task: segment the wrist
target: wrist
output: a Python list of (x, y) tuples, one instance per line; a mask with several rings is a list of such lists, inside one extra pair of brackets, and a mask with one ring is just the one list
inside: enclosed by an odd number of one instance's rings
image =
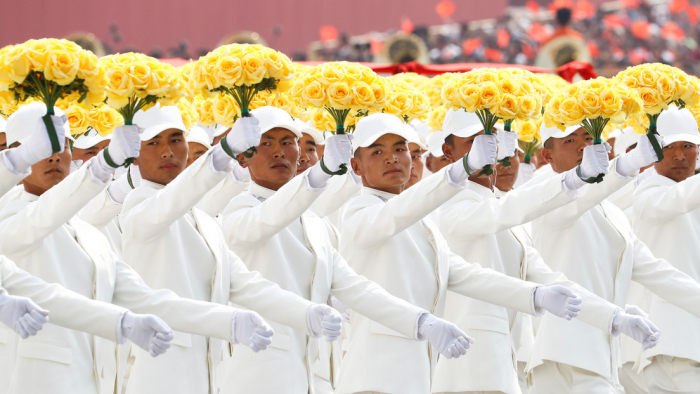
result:
[(25, 149), (21, 144), (19, 147), (12, 149), (8, 149), (6, 156), (7, 160), (12, 166), (11, 172), (18, 176), (22, 175), (28, 171), (31, 167), (33, 163), (29, 162), (25, 157)]

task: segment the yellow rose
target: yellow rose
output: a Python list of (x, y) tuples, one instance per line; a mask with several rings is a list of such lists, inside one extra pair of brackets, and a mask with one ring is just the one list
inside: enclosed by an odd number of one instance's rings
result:
[(228, 56), (222, 56), (218, 58), (214, 68), (212, 69), (213, 77), (216, 82), (216, 86), (232, 87), (236, 85), (240, 86), (243, 75), (243, 68), (241, 59), (236, 57)]
[(399, 91), (395, 91), (389, 95), (385, 108), (385, 112), (399, 116), (401, 116), (409, 113), (413, 104), (410, 94), (405, 92)]
[(638, 77), (639, 84), (643, 87), (655, 87), (658, 80), (661, 75), (652, 68), (643, 68), (639, 74)]
[(498, 81), (498, 74), (496, 70), (490, 69), (477, 69), (475, 74), (476, 78), (476, 82), (480, 84), (483, 83), (494, 83)]
[(458, 105), (468, 112), (474, 112), (477, 110), (480, 103), (481, 95), (481, 90), (477, 84), (465, 84), (460, 86), (456, 95), (457, 99)]
[(611, 88), (605, 88), (600, 94), (600, 102), (601, 106), (600, 109), (602, 114), (604, 118), (613, 118), (617, 116), (621, 112), (623, 112), (623, 100), (619, 93), (615, 89)]
[(227, 94), (221, 94), (214, 99), (213, 114), (215, 122), (226, 127), (231, 127), (236, 119), (241, 116), (240, 109), (234, 98)]
[(89, 119), (92, 126), (97, 132), (99, 135), (104, 136), (111, 134), (114, 128), (124, 123), (123, 117), (114, 109), (106, 105), (101, 105), (103, 106), (95, 107), (88, 112)]
[(371, 86), (366, 83), (361, 81), (356, 81), (352, 86), (354, 102), (355, 106), (361, 108), (370, 108), (374, 103), (374, 97), (373, 92)]
[(26, 54), (27, 58), (30, 62), (31, 66), (34, 71), (43, 72), (48, 62), (49, 53), (52, 48), (49, 42), (45, 40), (41, 40), (33, 41), (33, 40), (27, 43)]
[(115, 66), (106, 71), (108, 95), (109, 94), (120, 96), (129, 97), (133, 95), (134, 87), (132, 82), (124, 67)]
[(358, 65), (350, 63), (343, 67), (344, 71), (344, 81), (351, 85), (362, 80), (363, 75)]
[(313, 106), (317, 107), (321, 107), (325, 104), (326, 98), (326, 93), (321, 83), (317, 81), (313, 81), (308, 85), (303, 88), (301, 92), (301, 99), (306, 102)]
[(499, 101), (497, 105), (492, 108), (492, 112), (497, 116), (502, 119), (510, 119), (515, 118), (519, 111), (519, 107), (518, 100), (514, 94), (505, 93), (500, 95)]
[(389, 89), (388, 85), (384, 79), (378, 77), (374, 82), (370, 85), (372, 90), (374, 101), (374, 107), (375, 109), (384, 107), (386, 103), (387, 98)]
[(352, 102), (353, 98), (353, 93), (347, 83), (343, 82), (335, 82), (330, 85), (327, 92), (328, 98), (328, 103), (332, 108), (341, 109), (345, 109), (349, 107)]
[(84, 80), (88, 80), (96, 77), (100, 74), (100, 70), (98, 62), (98, 58), (90, 51), (85, 50), (78, 53), (79, 61), (79, 67), (77, 77)]
[(578, 100), (578, 104), (581, 109), (587, 118), (595, 118), (601, 115), (601, 101), (599, 97), (597, 92), (590, 90), (585, 90), (581, 95)]
[(441, 97), (443, 101), (452, 105), (459, 105), (460, 101), (458, 97), (459, 94), (457, 86), (457, 81), (454, 79), (446, 82), (443, 86), (441, 92)]
[(688, 106), (695, 106), (700, 100), (700, 79), (694, 76), (691, 76), (689, 81), (686, 85), (686, 88), (682, 95), (679, 95), (679, 99), (683, 100)]
[(151, 69), (146, 62), (137, 62), (129, 65), (127, 72), (135, 89), (140, 90), (146, 90), (149, 86), (151, 79)]
[(675, 82), (670, 76), (666, 75), (660, 75), (659, 79), (658, 77), (656, 88), (659, 92), (661, 100), (668, 103), (675, 99)]
[(260, 83), (263, 79), (267, 77), (267, 70), (265, 66), (265, 63), (262, 57), (259, 53), (253, 52), (254, 53), (249, 53), (243, 56), (242, 60), (243, 74), (243, 78), (239, 80), (237, 86), (245, 85), (250, 86)]
[(548, 111), (546, 111), (543, 117), (544, 122), (546, 127), (551, 128), (556, 127), (563, 131), (565, 127), (562, 122), (561, 122), (557, 119), (555, 119), (552, 113)]
[(268, 105), (267, 94), (266, 92), (259, 92), (259, 93), (255, 95), (253, 99), (249, 105), (249, 110), (251, 110), (262, 107)]
[(104, 102), (106, 97), (106, 92), (103, 90), (95, 90), (97, 91), (90, 90), (87, 94), (86, 99), (88, 103), (94, 106), (96, 106)]
[(3, 55), (5, 65), (8, 79), (3, 74), (0, 79), (4, 80), (9, 79), (17, 84), (22, 83), (29, 73), (31, 69), (31, 64), (27, 56), (26, 48), (18, 44)]
[(580, 106), (578, 100), (574, 97), (568, 97), (562, 101), (559, 107), (559, 111), (562, 122), (569, 126), (575, 125), (580, 123), (584, 120), (585, 116), (583, 109)]
[(71, 135), (76, 136), (86, 133), (90, 124), (89, 120), (88, 113), (85, 109), (78, 105), (74, 104), (63, 110), (68, 119), (70, 127)]
[(606, 79), (601, 77), (595, 79), (587, 81), (588, 82), (586, 87), (584, 88), (587, 90), (593, 92), (597, 94), (601, 92), (607, 87), (608, 83)]
[(428, 97), (424, 94), (416, 90), (413, 95), (412, 100), (412, 106), (407, 114), (408, 118), (407, 121), (409, 122), (414, 119), (424, 120), (430, 112), (430, 101)]
[(45, 68), (44, 75), (47, 80), (53, 81), (62, 86), (68, 85), (75, 80), (80, 64), (79, 59), (75, 54), (65, 50), (58, 50), (54, 49), (50, 51), (47, 64)]
[(572, 97), (577, 98), (579, 95), (581, 91), (581, 86), (578, 82), (577, 84), (573, 84), (568, 86), (561, 90), (561, 94), (563, 95), (563, 98), (567, 98)]
[(533, 120), (529, 120), (525, 121), (516, 121), (514, 124), (514, 128), (517, 134), (519, 139), (524, 142), (531, 142), (535, 140), (538, 135), (539, 131), (539, 126), (537, 121)]
[(447, 113), (447, 106), (442, 105), (433, 109), (430, 113), (428, 117), (427, 123), (431, 130), (432, 131), (441, 131), (442, 129), (446, 113)]
[(199, 95), (200, 99), (196, 99), (196, 107), (198, 111), (199, 115), (199, 121), (202, 125), (209, 126), (213, 126), (216, 122), (214, 118), (214, 108), (215, 102), (218, 98), (220, 94), (216, 96), (212, 96), (208, 98), (203, 98)]
[(312, 110), (311, 121), (312, 126), (318, 130), (325, 131), (335, 131), (336, 127), (335, 122), (330, 114), (325, 109), (320, 108)]
[(480, 91), (480, 107), (488, 109), (498, 104), (500, 98), (500, 94), (497, 85), (493, 82), (485, 82), (479, 85)]
[(262, 56), (266, 66), (269, 77), (277, 79), (285, 79), (289, 77), (291, 72), (290, 67), (291, 62), (287, 56), (277, 51), (268, 48), (268, 49), (262, 52)]
[(155, 96), (162, 96), (166, 94), (169, 90), (171, 86), (171, 80), (172, 76), (168, 70), (164, 67), (157, 67), (151, 71), (151, 77), (148, 85), (145, 90), (148, 95)]
[(499, 89), (502, 94), (510, 94), (515, 96), (519, 95), (522, 89), (522, 84), (514, 78), (507, 79), (503, 79), (499, 80), (497, 84)]
[(541, 100), (538, 100), (536, 97), (527, 95), (529, 96), (522, 96), (518, 97), (518, 101), (519, 111), (517, 115), (518, 119), (524, 120), (536, 117), (540, 115), (542, 107)]
[(644, 111), (648, 114), (654, 115), (660, 113), (664, 108), (664, 104), (657, 90), (647, 87), (643, 87), (638, 90), (643, 103)]
[(328, 63), (321, 66), (320, 71), (320, 75), (318, 79), (324, 86), (328, 86), (334, 83), (339, 82), (343, 79), (345, 74), (343, 69), (339, 67), (332, 63)]

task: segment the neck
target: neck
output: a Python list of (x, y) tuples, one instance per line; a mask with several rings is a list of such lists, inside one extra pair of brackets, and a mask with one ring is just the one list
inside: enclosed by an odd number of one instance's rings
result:
[(362, 177), (363, 186), (377, 190), (393, 194), (400, 194), (405, 188), (405, 184), (402, 184), (394, 186), (377, 186), (369, 184), (366, 179), (365, 177)]
[(469, 181), (480, 185), (490, 189), (493, 190), (494, 186), (494, 176), (485, 176), (483, 175), (477, 178), (473, 177), (469, 177), (468, 179)]

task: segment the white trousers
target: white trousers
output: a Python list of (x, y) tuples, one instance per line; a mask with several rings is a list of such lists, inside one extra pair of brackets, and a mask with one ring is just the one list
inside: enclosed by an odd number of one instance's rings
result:
[(644, 368), (644, 378), (651, 394), (695, 394), (700, 393), (700, 363), (692, 360), (659, 355), (654, 357), (651, 364)]
[(533, 394), (618, 394), (614, 382), (595, 373), (565, 364), (557, 363), (549, 361), (544, 361), (544, 363), (533, 370), (534, 376), (534, 385), (530, 392)]
[(645, 380), (643, 373), (637, 373), (633, 368), (634, 363), (630, 362), (623, 365), (620, 370), (619, 374), (620, 382), (625, 390), (625, 394), (648, 394), (650, 393)]

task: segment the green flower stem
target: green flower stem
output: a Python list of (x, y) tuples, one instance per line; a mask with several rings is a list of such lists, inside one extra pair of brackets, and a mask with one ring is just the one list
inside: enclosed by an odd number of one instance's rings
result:
[(661, 162), (664, 157), (663, 150), (654, 136), (656, 134), (658, 134), (657, 127), (657, 121), (660, 114), (652, 115), (647, 114), (650, 124), (650, 126), (647, 132), (648, 137), (656, 154), (657, 154), (658, 160), (657, 162)]
[[(479, 118), (481, 123), (484, 128), (484, 135), (492, 135), (492, 130), (499, 118), (489, 111), (489, 109), (484, 109), (482, 110), (477, 110), (476, 113)], [(488, 165), (483, 168), (483, 170), (473, 177), (477, 177), (483, 174), (488, 176), (493, 175), (494, 171), (491, 165)]]
[[(602, 137), (603, 131), (609, 120), (601, 117), (590, 119), (583, 119), (582, 125), (587, 132), (593, 137), (594, 141), (594, 145), (602, 144)], [(583, 180), (588, 183), (599, 183), (603, 181), (604, 174), (599, 174), (598, 176), (589, 178)]]
[(329, 112), (329, 113), (334, 120), (336, 124), (336, 130), (335, 134), (345, 134), (345, 127), (344, 127), (346, 119), (351, 110), (349, 109), (337, 109), (326, 106), (325, 105), (324, 109)]
[[(504, 131), (507, 132), (512, 132), (511, 129), (513, 119), (507, 119), (505, 120), (504, 121)], [(510, 157), (507, 157), (500, 161), (498, 162), (504, 167), (508, 167), (512, 165), (510, 161)]]

